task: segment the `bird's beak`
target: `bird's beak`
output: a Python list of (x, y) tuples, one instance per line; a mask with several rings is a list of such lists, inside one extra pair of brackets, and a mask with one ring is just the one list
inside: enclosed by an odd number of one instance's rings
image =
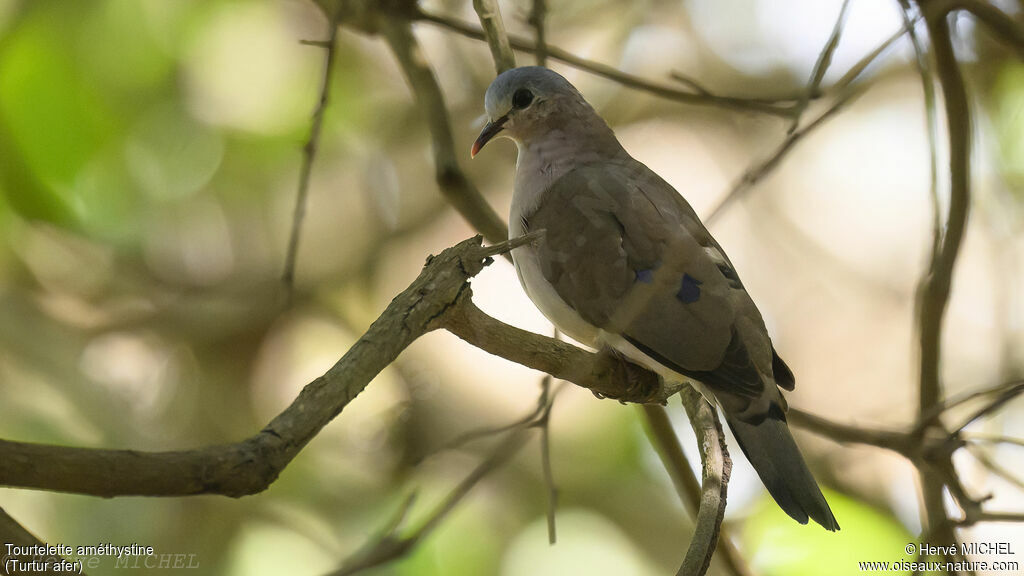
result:
[(492, 139), (502, 130), (504, 125), (508, 119), (507, 115), (486, 124), (471, 148), (471, 157), (475, 157), (488, 141)]

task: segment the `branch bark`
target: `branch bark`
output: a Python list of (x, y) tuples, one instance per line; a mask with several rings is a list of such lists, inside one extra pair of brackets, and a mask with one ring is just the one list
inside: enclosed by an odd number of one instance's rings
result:
[[(702, 495), (700, 483), (694, 474), (671, 423), (665, 407), (647, 404), (642, 406), (651, 440), (669, 475), (684, 506), (694, 519), (698, 518)], [(729, 537), (725, 527), (721, 527), (719, 531), (716, 552), (725, 569), (734, 576), (750, 576), (750, 571)], [(699, 425), (691, 420), (691, 424), (696, 430)], [(721, 427), (715, 412), (716, 424)], [(684, 396), (683, 401), (688, 401)]]
[(702, 479), (700, 503), (695, 523), (695, 532), (677, 576), (703, 575), (707, 571), (718, 542), (726, 505), (727, 486), (732, 465), (727, 449), (721, 424), (713, 407), (693, 387), (687, 387), (679, 394), (695, 432), (702, 459)]

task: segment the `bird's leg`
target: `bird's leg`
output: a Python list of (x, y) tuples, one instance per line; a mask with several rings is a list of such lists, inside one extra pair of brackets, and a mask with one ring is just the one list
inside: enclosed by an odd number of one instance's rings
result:
[[(612, 373), (611, 377), (613, 381), (621, 383), (620, 389), (613, 391), (605, 391), (591, 390), (597, 398), (609, 397), (617, 400), (621, 403), (631, 402), (640, 403), (651, 403), (658, 397), (663, 385), (661, 377), (650, 371), (634, 363), (616, 349), (609, 347), (604, 347), (597, 352), (600, 364)], [(665, 404), (663, 398), (660, 403)]]

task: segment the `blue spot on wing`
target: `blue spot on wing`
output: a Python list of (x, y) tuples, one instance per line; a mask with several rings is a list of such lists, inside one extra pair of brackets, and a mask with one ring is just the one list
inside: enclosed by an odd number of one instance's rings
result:
[(638, 270), (635, 272), (636, 276), (636, 282), (650, 284), (653, 280), (654, 269), (645, 269), (643, 270)]
[(701, 295), (700, 286), (702, 282), (694, 278), (688, 274), (684, 274), (680, 288), (676, 295), (678, 300), (684, 303), (692, 303), (698, 301)]

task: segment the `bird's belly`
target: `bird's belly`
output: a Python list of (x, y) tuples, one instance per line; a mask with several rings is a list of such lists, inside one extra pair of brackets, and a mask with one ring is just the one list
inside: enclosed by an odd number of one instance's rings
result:
[(519, 279), (526, 293), (546, 318), (559, 330), (580, 343), (590, 346), (599, 347), (598, 339), (600, 330), (586, 321), (560, 297), (554, 287), (544, 277), (535, 251), (532, 246), (527, 245), (515, 249), (512, 254)]

